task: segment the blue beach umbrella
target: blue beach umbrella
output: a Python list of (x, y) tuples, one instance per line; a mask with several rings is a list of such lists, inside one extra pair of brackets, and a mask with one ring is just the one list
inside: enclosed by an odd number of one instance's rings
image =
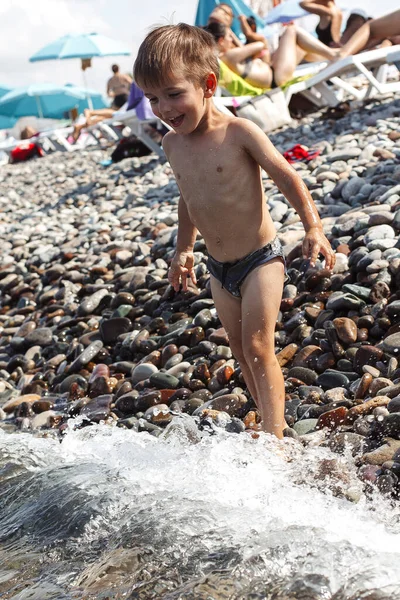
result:
[[(12, 128), (16, 122), (16, 119), (14, 118), (0, 115), (0, 130)], [(0, 85), (0, 98), (11, 91), (11, 88), (8, 87), (3, 85)]]
[[(121, 43), (101, 34), (93, 33), (88, 34), (68, 35), (62, 37), (42, 48), (29, 58), (30, 62), (71, 59), (77, 58), (81, 59), (81, 67), (83, 75), (84, 86), (86, 87), (85, 70), (91, 66), (91, 59), (95, 57), (99, 57), (123, 55), (130, 55), (131, 51)], [(88, 97), (89, 108), (93, 108), (93, 104)]]
[(10, 129), (15, 125), (16, 121), (16, 119), (11, 117), (8, 117), (0, 115), (0, 130), (9, 129)]
[[(242, 0), (224, 0), (224, 3), (230, 5), (233, 11), (235, 17), (243, 14), (247, 17), (252, 16), (255, 18), (258, 30), (262, 30), (265, 26), (263, 20), (251, 10), (251, 8)], [(222, 3), (218, 0), (199, 0), (197, 10), (195, 25), (200, 27), (206, 25), (209, 16), (216, 6)], [(232, 29), (238, 37), (242, 36), (242, 32), (237, 18), (232, 22)]]
[(301, 8), (299, 4), (300, 0), (287, 0), (278, 5), (270, 11), (267, 15), (264, 20), (265, 25), (270, 25), (274, 23), (284, 23), (289, 22), (293, 20), (311, 14)]
[(74, 85), (74, 84), (67, 83), (65, 86), (76, 91), (84, 96), (84, 99), (77, 102), (76, 107), (79, 113), (82, 113), (86, 108), (101, 109), (109, 107), (109, 102), (107, 102), (101, 93), (92, 89), (89, 89)]
[(119, 42), (100, 34), (94, 33), (89, 34), (69, 35), (64, 36), (47, 45), (35, 53), (29, 60), (33, 62), (49, 60), (66, 59), (78, 58), (83, 59), (90, 59), (94, 57), (98, 57), (122, 55), (130, 55), (131, 51), (125, 46)]
[(59, 119), (63, 118), (65, 112), (76, 106), (80, 100), (84, 100), (85, 96), (83, 92), (67, 86), (61, 86), (54, 84), (46, 83), (44, 84), (35, 84), (16, 88), (3, 96), (0, 100), (0, 116), (16, 118), (27, 116), (35, 116), (41, 118), (50, 118)]
[(9, 92), (10, 92), (12, 88), (8, 87), (9, 86), (0, 85), (0, 98)]

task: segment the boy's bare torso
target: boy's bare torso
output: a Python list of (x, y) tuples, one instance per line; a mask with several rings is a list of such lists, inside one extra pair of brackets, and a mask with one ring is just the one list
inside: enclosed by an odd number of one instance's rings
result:
[(210, 254), (216, 259), (222, 262), (230, 262), (241, 258), (264, 245), (275, 237), (275, 229), (264, 198), (260, 170), (258, 165), (237, 138), (236, 127), (229, 117), (221, 116), (219, 122), (204, 133), (196, 132), (188, 136), (178, 135), (172, 132), (168, 135), (170, 143), (168, 157), (192, 222), (203, 236)]

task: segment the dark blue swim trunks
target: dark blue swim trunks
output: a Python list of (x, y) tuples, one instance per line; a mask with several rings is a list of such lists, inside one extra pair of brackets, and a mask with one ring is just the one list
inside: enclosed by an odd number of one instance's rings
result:
[(232, 295), (239, 298), (241, 297), (240, 288), (248, 274), (257, 267), (266, 263), (278, 257), (282, 259), (285, 265), (285, 260), (283, 250), (279, 239), (275, 238), (263, 247), (234, 262), (219, 262), (210, 255), (208, 259), (207, 266), (210, 273), (220, 282), (222, 287), (228, 291)]

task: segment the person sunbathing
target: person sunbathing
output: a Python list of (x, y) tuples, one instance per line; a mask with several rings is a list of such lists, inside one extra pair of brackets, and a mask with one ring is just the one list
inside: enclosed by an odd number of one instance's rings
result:
[(342, 12), (338, 6), (336, 5), (334, 0), (305, 0), (300, 2), (300, 5), (303, 9), (312, 14), (318, 15), (320, 19), (315, 31), (319, 40), (324, 44), (328, 46), (335, 47), (340, 43), (342, 21), (343, 17)]
[(207, 26), (213, 23), (220, 23), (224, 25), (229, 29), (232, 40), (233, 45), (242, 48), (243, 44), (231, 29), (234, 18), (234, 13), (232, 8), (229, 4), (221, 3), (216, 5), (210, 14), (207, 22)]
[(364, 23), (344, 45), (339, 51), (336, 59), (344, 58), (350, 55), (356, 54), (367, 48), (381, 44), (386, 39), (392, 40), (396, 43), (400, 34), (400, 9), (376, 19), (372, 19)]
[(108, 108), (100, 109), (85, 109), (84, 112), (84, 120), (83, 120), (74, 124), (74, 129), (72, 135), (74, 144), (78, 139), (83, 129), (109, 118), (113, 117), (114, 113), (120, 110), (128, 102), (128, 94), (119, 94), (114, 97), (112, 105)]
[(228, 68), (254, 86), (262, 89), (275, 88), (283, 85), (291, 79), (297, 65), (303, 60), (311, 61), (324, 59), (329, 60), (334, 60), (338, 50), (330, 48), (309, 34), (289, 24), (280, 39), (278, 48), (271, 57), (270, 64), (266, 63), (261, 55), (265, 49), (264, 43), (260, 41), (250, 43), (239, 48), (233, 47), (232, 40), (229, 29), (221, 23), (211, 23), (204, 28), (213, 36), (218, 48), (220, 60), (225, 63)]

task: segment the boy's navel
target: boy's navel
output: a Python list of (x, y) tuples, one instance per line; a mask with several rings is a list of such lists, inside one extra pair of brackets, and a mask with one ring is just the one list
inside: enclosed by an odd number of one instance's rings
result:
[(222, 172), (223, 170), (224, 169), (220, 166), (217, 166), (217, 172)]
[(178, 172), (176, 175), (176, 179), (179, 180), (181, 179), (181, 176)]

